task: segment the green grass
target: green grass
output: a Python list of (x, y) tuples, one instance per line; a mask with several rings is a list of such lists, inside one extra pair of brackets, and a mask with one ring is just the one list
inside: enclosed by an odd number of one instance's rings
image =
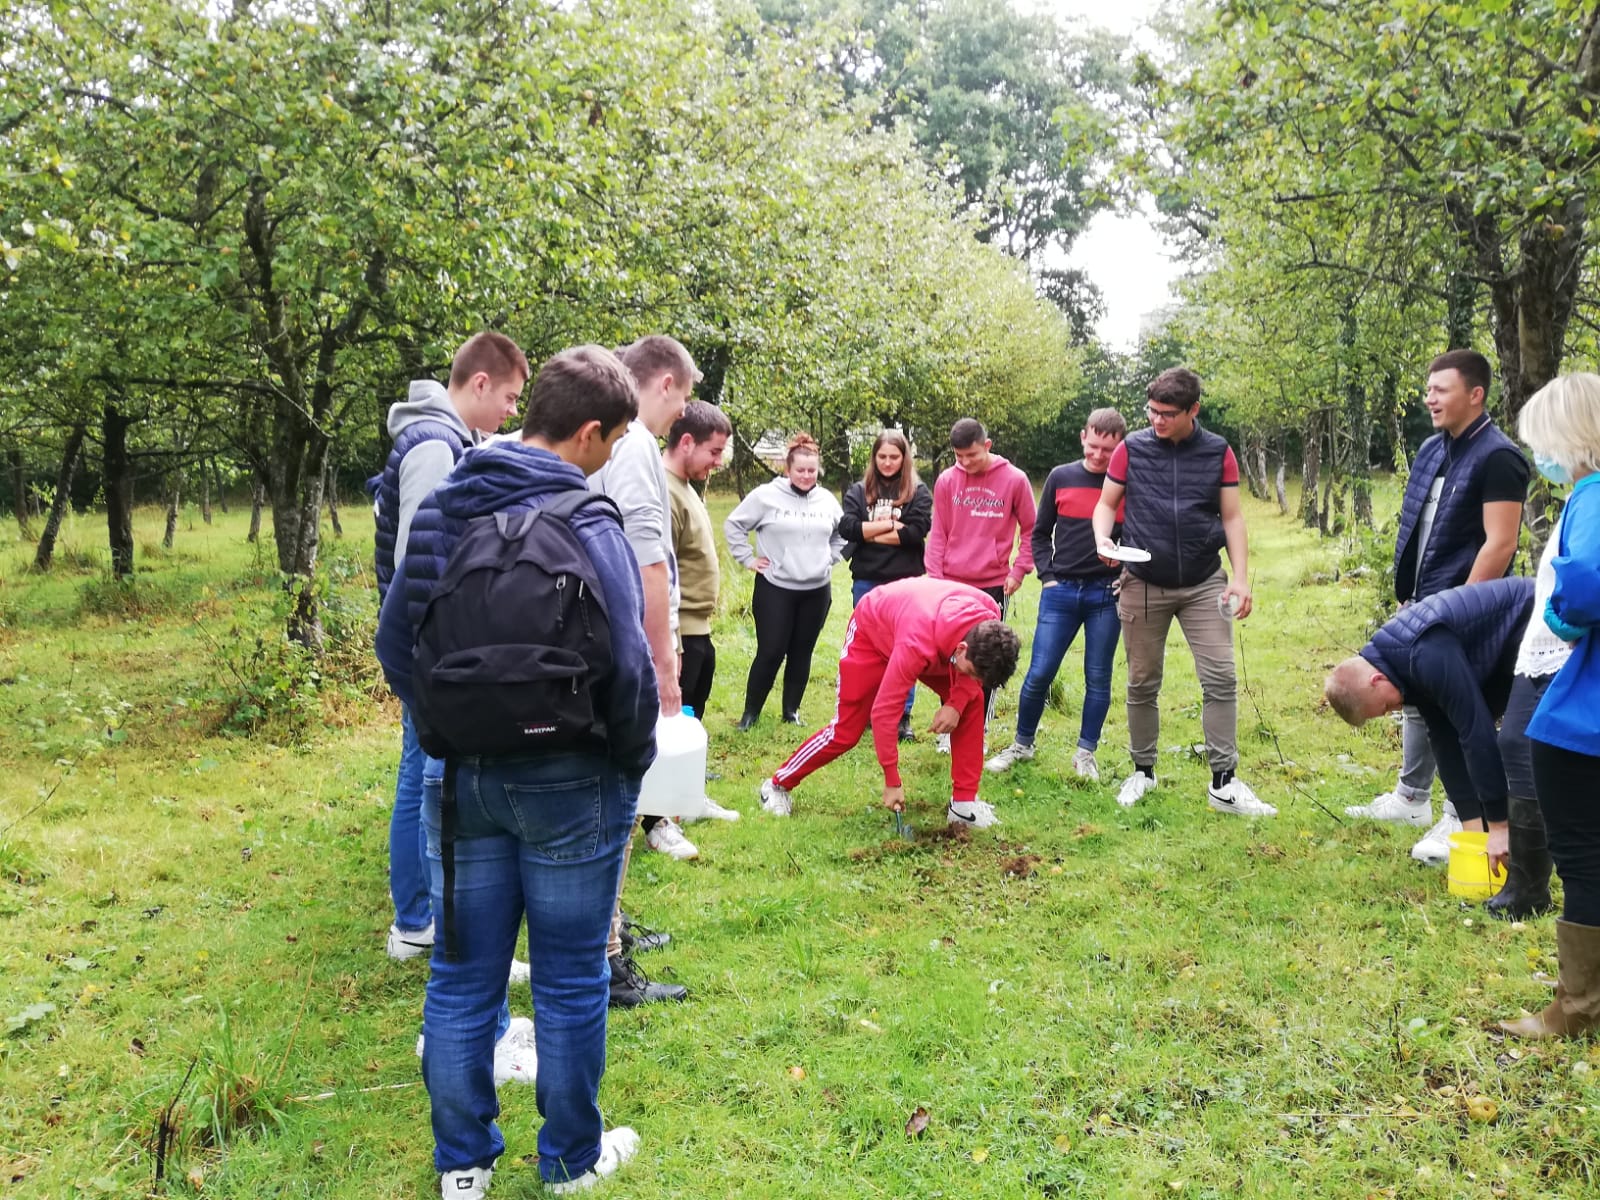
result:
[[(1389, 724), (1354, 733), (1317, 706), (1325, 667), (1359, 645), (1377, 604), (1371, 582), (1334, 576), (1340, 549), (1250, 504), (1257, 613), (1239, 629), (1251, 689), (1241, 708), (1242, 773), (1283, 815), (1251, 825), (1205, 809), (1197, 683), (1176, 631), (1164, 690), (1162, 788), (1130, 812), (1112, 800), (1126, 761), (1119, 703), (1099, 755), (1108, 782), (1090, 788), (1069, 777), (1082, 670), (1069, 655), (1063, 711), (1046, 710), (1038, 759), (986, 788), (1005, 824), (965, 841), (938, 837), (948, 768), (925, 738), (905, 755), (915, 844), (895, 840), (872, 754), (863, 746), (798, 789), (792, 820), (764, 818), (752, 793), (802, 733), (768, 718), (747, 736), (733, 731), (749, 656), (748, 577), (728, 573), (711, 726), (716, 799), (746, 812), (738, 825), (693, 825), (698, 863), (637, 854), (625, 896), (630, 911), (676, 938), (644, 965), (693, 989), (687, 1006), (613, 1014), (602, 1099), (608, 1120), (640, 1129), (644, 1151), (605, 1191), (614, 1197), (1067, 1196), (1587, 1196), (1597, 1183), (1600, 1055), (1584, 1044), (1531, 1047), (1502, 1043), (1484, 1026), (1547, 995), (1529, 974), (1554, 962), (1549, 920), (1506, 927), (1447, 896), (1442, 875), (1411, 863), (1408, 832), (1339, 822), (1327, 815), (1387, 787), (1399, 745)], [(241, 701), (300, 669), (279, 663), (249, 674), (255, 638), (279, 619), (269, 553), (244, 544), (242, 514), (182, 526), (174, 552), (143, 556), (131, 595), (103, 582), (100, 521), (76, 517), (59, 570), (37, 577), (9, 525), (0, 534), (0, 963), (0, 1190), (9, 1196), (140, 1195), (152, 1189), (157, 1132), (170, 1105), (169, 1195), (412, 1197), (437, 1195), (426, 1104), (413, 1051), (426, 966), (385, 958), (387, 819), (398, 730), (362, 667), (372, 604), (363, 589), (371, 535), (352, 509), (350, 537), (331, 543), (341, 649), (307, 716), (269, 705), (254, 737), (226, 734)], [(508, 1144), (493, 1195), (538, 1196), (532, 1089), (503, 1090)], [(802, 714), (825, 719), (849, 597), (843, 573)], [(1038, 590), (1029, 583), (1012, 617), (1027, 642)], [(1465, 1100), (1482, 1095), (1498, 1107), (1492, 1123), (1471, 1120)], [(140, 546), (158, 542), (161, 514), (140, 513)], [(1014, 718), (1015, 683), (1002, 701), (998, 743)], [(903, 1132), (917, 1106), (931, 1117), (920, 1139)]]

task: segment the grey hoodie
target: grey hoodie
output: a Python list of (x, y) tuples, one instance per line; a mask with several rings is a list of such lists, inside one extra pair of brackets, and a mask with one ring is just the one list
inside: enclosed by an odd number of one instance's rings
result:
[[(832, 566), (842, 560), (844, 540), (836, 531), (843, 512), (836, 498), (820, 486), (801, 496), (786, 478), (779, 477), (752, 490), (724, 522), (724, 535), (731, 554), (742, 565), (749, 569), (758, 556), (768, 557), (772, 565), (762, 574), (771, 584), (792, 590), (814, 589), (829, 584)], [(756, 548), (752, 550), (747, 534), (756, 532)]]
[[(455, 463), (450, 447), (440, 440), (428, 440), (414, 447), (401, 462), (398, 475), (399, 506), (394, 562), (397, 568), (403, 560), (411, 522), (421, 500), (449, 475)], [(445, 424), (455, 430), (467, 446), (476, 445), (482, 438), (468, 428), (457, 412), (444, 386), (433, 380), (415, 380), (410, 383), (407, 400), (391, 405), (387, 421), (387, 433), (394, 440), (409, 426), (424, 420)]]

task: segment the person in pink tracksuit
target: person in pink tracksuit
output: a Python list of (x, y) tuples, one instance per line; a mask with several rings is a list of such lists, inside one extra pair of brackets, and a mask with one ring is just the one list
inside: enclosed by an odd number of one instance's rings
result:
[(916, 577), (885, 584), (866, 594), (851, 616), (841, 655), (836, 711), (830, 723), (814, 734), (760, 788), (762, 807), (772, 815), (787, 816), (792, 811), (791, 788), (856, 745), (870, 721), (876, 753), (884, 774), (883, 805), (903, 812), (906, 798), (898, 766), (897, 724), (909, 692), (920, 681), (943, 701), (931, 724), (934, 733), (951, 735), (952, 797), (946, 813), (950, 824), (983, 828), (997, 823), (992, 806), (977, 797), (983, 756), (984, 689), (1001, 686), (1014, 671), (1019, 647), (1017, 635), (1001, 621), (998, 602), (964, 583)]

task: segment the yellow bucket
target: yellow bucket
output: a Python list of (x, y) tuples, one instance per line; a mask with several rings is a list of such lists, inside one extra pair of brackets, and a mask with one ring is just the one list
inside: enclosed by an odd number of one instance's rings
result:
[(1486, 850), (1487, 832), (1463, 831), (1451, 836), (1447, 883), (1448, 893), (1470, 900), (1486, 900), (1497, 893), (1506, 879), (1503, 870), (1490, 875)]

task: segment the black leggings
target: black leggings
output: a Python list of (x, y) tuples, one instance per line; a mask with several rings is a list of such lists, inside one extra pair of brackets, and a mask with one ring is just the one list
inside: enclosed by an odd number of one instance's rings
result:
[(1600, 757), (1585, 755), (1531, 739), (1534, 780), (1547, 831), (1549, 849), (1564, 887), (1563, 918), (1571, 923), (1600, 928)]
[(682, 657), (679, 681), (684, 706), (692, 710), (695, 716), (703, 721), (714, 678), (716, 662), (715, 648), (710, 635), (681, 635)]
[(782, 711), (785, 715), (797, 712), (809, 680), (812, 654), (828, 615), (832, 599), (831, 583), (813, 589), (793, 590), (777, 586), (757, 574), (751, 604), (757, 639), (757, 649), (748, 673), (745, 713), (759, 714), (777, 676), (780, 665), (784, 665)]

